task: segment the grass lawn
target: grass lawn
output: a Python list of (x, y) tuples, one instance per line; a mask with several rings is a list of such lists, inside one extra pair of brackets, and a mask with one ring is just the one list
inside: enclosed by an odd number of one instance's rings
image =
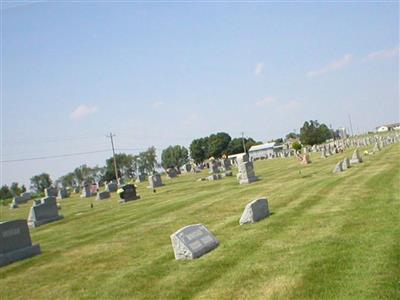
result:
[[(60, 201), (65, 219), (31, 230), (32, 241), (41, 245), (41, 255), (0, 268), (0, 299), (9, 299), (257, 299), (400, 299), (400, 145), (393, 145), (372, 156), (364, 156), (364, 162), (340, 174), (332, 174), (335, 164), (346, 155), (351, 156), (352, 150), (321, 160), (319, 154), (312, 154), (312, 164), (302, 167), (295, 158), (255, 161), (255, 171), (261, 180), (249, 185), (239, 185), (235, 176), (212, 182), (196, 182), (197, 178), (206, 176), (206, 172), (199, 174), (187, 174), (175, 179), (163, 179), (165, 186), (157, 189), (156, 193), (146, 189), (146, 183), (140, 184), (138, 190), (141, 200), (122, 205), (118, 204), (116, 194), (108, 200), (81, 199), (77, 196)], [(202, 222), (220, 241), (220, 247), (198, 259), (191, 261), (175, 261), (169, 236), (181, 227)], [(272, 214), (269, 218), (252, 225), (240, 226), (238, 222), (246, 203), (260, 196), (267, 196)], [(6, 205), (1, 208), (1, 221), (28, 217), (30, 202), (10, 211)], [(92, 201), (95, 208), (89, 208)]]

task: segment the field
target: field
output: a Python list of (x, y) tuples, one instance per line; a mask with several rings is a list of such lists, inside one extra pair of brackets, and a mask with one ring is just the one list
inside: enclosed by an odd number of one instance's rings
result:
[[(122, 205), (118, 204), (116, 195), (104, 202), (81, 198), (77, 196), (61, 201), (63, 220), (31, 230), (32, 241), (41, 245), (42, 255), (0, 268), (0, 289), (1, 299), (256, 299), (400, 299), (400, 145), (391, 145), (374, 155), (364, 157), (364, 162), (340, 174), (332, 174), (333, 166), (343, 157), (351, 155), (351, 150), (322, 160), (319, 154), (312, 154), (312, 164), (302, 167), (295, 158), (255, 161), (255, 171), (261, 180), (249, 185), (238, 185), (235, 176), (212, 182), (197, 182), (196, 178), (205, 177), (206, 173), (182, 175), (174, 180), (163, 178), (165, 185), (154, 193), (143, 183), (137, 188), (142, 200)], [(191, 261), (175, 261), (169, 236), (181, 227), (202, 222), (221, 241), (218, 248), (199, 259)], [(252, 225), (240, 226), (238, 222), (245, 204), (259, 196), (267, 196), (272, 214), (269, 218)], [(9, 210), (7, 206), (2, 207), (1, 220), (27, 218), (31, 202), (15, 210)], [(95, 208), (89, 208), (92, 201)]]

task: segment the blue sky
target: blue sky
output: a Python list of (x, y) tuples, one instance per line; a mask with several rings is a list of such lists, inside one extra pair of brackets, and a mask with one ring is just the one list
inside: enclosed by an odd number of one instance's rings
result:
[[(298, 131), (305, 120), (316, 119), (334, 127), (348, 126), (348, 114), (352, 117), (354, 132), (372, 130), (376, 125), (399, 121), (399, 8), (397, 2), (375, 3), (272, 3), (221, 3), (59, 2), (3, 3), (2, 22), (2, 161), (108, 149), (111, 145), (105, 135), (111, 131), (116, 134), (116, 148), (133, 149), (125, 152), (135, 153), (154, 144), (159, 151), (171, 144), (189, 145), (192, 139), (223, 131), (237, 138), (243, 130), (246, 135), (262, 141), (283, 136), (294, 129)], [(110, 151), (85, 155), (43, 160), (3, 163), (0, 184), (16, 181), (28, 184), (30, 176), (47, 171), (54, 179), (82, 164), (103, 164)]]

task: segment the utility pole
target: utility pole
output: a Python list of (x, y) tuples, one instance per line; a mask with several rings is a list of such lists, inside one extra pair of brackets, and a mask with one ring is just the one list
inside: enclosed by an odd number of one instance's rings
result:
[(246, 150), (244, 138), (244, 132), (242, 132), (242, 140), (244, 153), (246, 153)]
[(116, 160), (115, 153), (113, 138), (114, 137), (116, 136), (114, 135), (110, 132), (110, 133), (111, 134), (106, 136), (109, 137), (111, 141), (111, 143), (113, 155), (114, 169), (117, 182), (118, 186), (120, 183), (120, 181), (118, 176), (118, 172)]
[(353, 136), (354, 135), (353, 130), (351, 119), (350, 113), (348, 116), (349, 117), (349, 121), (351, 134)]

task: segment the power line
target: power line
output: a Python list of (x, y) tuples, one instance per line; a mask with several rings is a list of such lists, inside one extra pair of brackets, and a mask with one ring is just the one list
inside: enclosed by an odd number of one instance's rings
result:
[(71, 153), (56, 155), (45, 156), (39, 157), (28, 158), (18, 159), (4, 160), (0, 161), (2, 163), (16, 162), (27, 161), (40, 160), (56, 158), (68, 157), (75, 156), (90, 154), (96, 153), (109, 152), (109, 149), (104, 149), (106, 150), (99, 150), (84, 152)]
[(116, 161), (114, 145), (113, 138), (114, 137), (116, 136), (110, 132), (110, 134), (106, 136), (110, 138), (111, 142), (113, 157), (114, 169), (117, 182), (118, 186), (120, 183), (118, 175), (118, 170)]

